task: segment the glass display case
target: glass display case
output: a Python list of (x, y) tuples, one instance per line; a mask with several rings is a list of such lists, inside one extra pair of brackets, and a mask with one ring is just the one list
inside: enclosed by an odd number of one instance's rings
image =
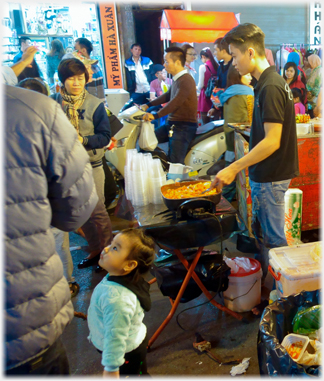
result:
[(13, 61), (14, 56), (18, 54), (19, 52), (19, 48), (18, 39), (14, 37), (4, 36), (2, 38), (2, 64), (5, 65), (11, 65)]
[(99, 24), (98, 9), (96, 3), (88, 2), (77, 3), (69, 5), (65, 5), (52, 3), (12, 3), (6, 2), (7, 17), (3, 17), (2, 24), (6, 26), (7, 31), (2, 43), (3, 47), (2, 63), (6, 65), (11, 65), (14, 57), (20, 50), (18, 42), (18, 38), (24, 36), (28, 36), (35, 45), (38, 46), (39, 50), (35, 57), (44, 78), (47, 82), (46, 55), (50, 49), (52, 39), (59, 39), (62, 43), (65, 50), (68, 47), (74, 48), (74, 40), (81, 37), (87, 38), (93, 45), (93, 51), (90, 57), (98, 60), (103, 73), (105, 87), (107, 87), (102, 49), (100, 29)]

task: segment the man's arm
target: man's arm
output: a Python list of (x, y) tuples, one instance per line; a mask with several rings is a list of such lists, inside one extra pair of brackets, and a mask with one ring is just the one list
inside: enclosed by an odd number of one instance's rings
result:
[[(126, 82), (127, 89), (131, 94), (131, 88), (132, 80), (130, 72), (126, 65), (125, 66)], [(136, 86), (135, 84), (135, 88), (136, 90)]]
[(38, 50), (36, 47), (32, 46), (31, 46), (27, 48), (27, 49), (23, 54), (20, 61), (19, 61), (11, 66), (11, 68), (14, 72), (17, 77), (19, 76), (26, 67), (31, 67), (32, 62), (34, 58), (34, 57)]
[(170, 87), (167, 92), (163, 94), (151, 101), (146, 104), (148, 107), (162, 105), (160, 104), (166, 103), (170, 101), (171, 93)]
[[(170, 98), (171, 90), (171, 86), (168, 91), (151, 101), (146, 104), (141, 105), (140, 108), (144, 111), (146, 111), (149, 107), (154, 106), (161, 105), (161, 104), (169, 102)], [(160, 117), (158, 114), (152, 115), (154, 114), (148, 113), (147, 113), (143, 116), (143, 120), (146, 121), (151, 121)]]
[(246, 155), (242, 158), (235, 162), (218, 173), (215, 178), (211, 185), (212, 188), (218, 185), (224, 186), (229, 184), (234, 180), (237, 173), (244, 169), (262, 161), (268, 157), (280, 148), (281, 137), (282, 133), (282, 124), (276, 123), (264, 123), (265, 138), (261, 141)]

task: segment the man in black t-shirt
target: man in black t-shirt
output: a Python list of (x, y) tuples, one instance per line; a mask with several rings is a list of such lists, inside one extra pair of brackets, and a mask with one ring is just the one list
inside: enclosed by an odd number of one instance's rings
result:
[(238, 173), (248, 167), (252, 200), (252, 226), (254, 234), (260, 245), (260, 253), (255, 256), (261, 262), (264, 280), (267, 273), (268, 263), (268, 249), (287, 245), (284, 229), (284, 196), (289, 186), (291, 179), (299, 175), (296, 127), (293, 97), (289, 87), (281, 76), (275, 72), (275, 68), (270, 66), (265, 55), (264, 34), (260, 28), (253, 24), (240, 24), (226, 34), (224, 38), (228, 43), (233, 60), (233, 66), (243, 75), (250, 73), (256, 79), (254, 107), (250, 139), (250, 152), (245, 156), (218, 173), (212, 185), (219, 186), (230, 184)]

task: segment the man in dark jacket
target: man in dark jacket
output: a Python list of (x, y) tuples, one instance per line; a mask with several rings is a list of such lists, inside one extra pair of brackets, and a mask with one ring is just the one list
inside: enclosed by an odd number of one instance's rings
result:
[(134, 43), (131, 47), (132, 56), (126, 60), (125, 65), (126, 73), (127, 89), (133, 102), (129, 107), (134, 103), (141, 104), (146, 103), (150, 96), (150, 82), (154, 79), (153, 68), (153, 63), (150, 58), (141, 56), (142, 50), (140, 44)]
[[(33, 78), (42, 77), (41, 72), (35, 60), (36, 59), (33, 59), (30, 66), (28, 66), (20, 73), (18, 77), (18, 81), (20, 81), (26, 78)], [(13, 62), (16, 63), (21, 60), (21, 59), (23, 55), (30, 46), (32, 45), (31, 41), (29, 37), (21, 37), (20, 39), (19, 37), (20, 52), (14, 57)]]
[(222, 38), (219, 38), (215, 40), (214, 45), (214, 53), (219, 63), (219, 66), (217, 71), (218, 81), (218, 87), (221, 88), (225, 89), (226, 88), (227, 80), (227, 75), (230, 64), (231, 66), (232, 60), (232, 56), (231, 56), (229, 51), (229, 47), (226, 41)]
[[(219, 64), (218, 68), (217, 73), (218, 80), (217, 87), (221, 89), (225, 89), (227, 84), (227, 76), (228, 70), (232, 62), (232, 56), (230, 55), (228, 43), (221, 37), (216, 39), (214, 43), (214, 54), (216, 57)], [(208, 116), (217, 119), (223, 119), (223, 107), (219, 107), (216, 109), (213, 105), (213, 108), (208, 111)]]
[(88, 154), (78, 139), (78, 135), (57, 103), (43, 95), (26, 89), (4, 85), (4, 95), (6, 115), (4, 120), (5, 134), (5, 172), (6, 176), (5, 213), (6, 217), (4, 229), (5, 243), (5, 296), (6, 374), (14, 375), (51, 374), (69, 374), (68, 360), (61, 339), (64, 328), (73, 319), (73, 308), (69, 286), (64, 276), (62, 263), (55, 249), (55, 242), (50, 226), (66, 231), (71, 231), (81, 226), (90, 216), (98, 201)]

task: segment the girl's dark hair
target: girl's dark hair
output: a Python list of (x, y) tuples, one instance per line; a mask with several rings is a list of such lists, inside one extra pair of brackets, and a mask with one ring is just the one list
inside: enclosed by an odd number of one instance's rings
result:
[(215, 60), (213, 55), (209, 47), (205, 48), (200, 51), (200, 57), (204, 56), (205, 57), (209, 59), (210, 59), (215, 70), (217, 73), (218, 66), (219, 66)]
[(64, 85), (65, 81), (69, 78), (74, 76), (79, 75), (85, 74), (85, 78), (86, 82), (87, 83), (89, 79), (89, 74), (84, 64), (79, 59), (73, 58), (69, 58), (71, 59), (66, 59), (61, 61), (58, 67), (58, 76), (62, 84)]
[(241, 77), (242, 79), (242, 77), (232, 64), (230, 64), (227, 75), (226, 89), (231, 86), (237, 84), (242, 84)]
[(302, 104), (303, 102), (304, 104), (304, 99), (301, 89), (297, 88), (293, 88), (291, 89), (293, 96), (293, 98), (298, 98), (299, 96), (299, 98)]
[(42, 81), (35, 78), (25, 78), (25, 79), (21, 81), (16, 85), (19, 87), (35, 91), (45, 95), (48, 96), (48, 91), (45, 84)]
[(287, 82), (287, 78), (285, 72), (285, 71), (291, 67), (294, 69), (295, 73), (293, 78), (289, 85), (291, 85), (297, 80), (298, 76), (298, 69), (295, 63), (293, 62), (287, 62), (284, 67), (283, 73), (283, 77)]
[(48, 56), (54, 56), (56, 52), (57, 54), (59, 59), (61, 59), (65, 53), (63, 45), (61, 41), (57, 39), (53, 39), (51, 43), (51, 49), (49, 53), (48, 52)]
[(154, 240), (150, 237), (144, 234), (142, 230), (129, 228), (121, 231), (120, 234), (127, 236), (132, 244), (131, 250), (129, 255), (127, 259), (131, 260), (135, 260), (138, 262), (138, 266), (134, 270), (136, 274), (135, 278), (137, 278), (141, 275), (146, 273), (150, 268), (155, 258), (155, 244)]

